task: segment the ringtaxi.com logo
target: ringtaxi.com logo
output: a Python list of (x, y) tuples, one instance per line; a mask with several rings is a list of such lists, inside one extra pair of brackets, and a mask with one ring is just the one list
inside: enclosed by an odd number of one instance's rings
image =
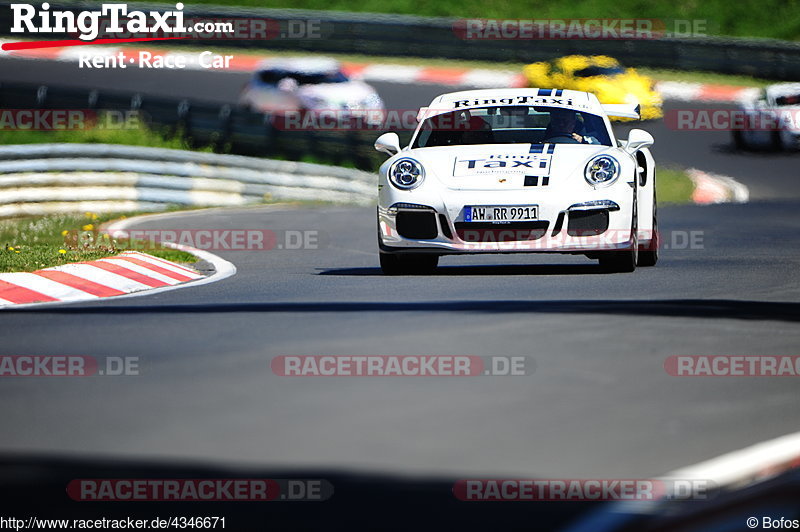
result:
[[(102, 3), (99, 10), (52, 9), (48, 2), (43, 2), (39, 7), (26, 3), (15, 3), (10, 6), (13, 18), (10, 33), (45, 34), (68, 34), (82, 41), (93, 41), (97, 39), (136, 39), (141, 40), (170, 38), (215, 40), (322, 39), (332, 30), (320, 20), (303, 19), (283, 20), (247, 17), (234, 17), (199, 19), (185, 16), (183, 3), (178, 2), (172, 11), (154, 11), (130, 10), (126, 3)], [(14, 49), (4, 43), (3, 49)]]
[(139, 357), (128, 356), (122, 357), (117, 356), (97, 357), (82, 355), (0, 355), (0, 377), (76, 377), (99, 376), (132, 376), (139, 375), (140, 367)]
[(526, 356), (489, 356), (485, 357), (466, 355), (313, 355), (311, 356), (279, 356), (272, 359), (271, 368), (275, 375), (290, 377), (464, 377), (487, 376), (527, 376), (533, 374), (536, 362)]
[(115, 33), (143, 33), (155, 35), (161, 32), (165, 34), (179, 34), (188, 32), (184, 18), (183, 3), (176, 3), (174, 11), (129, 11), (127, 4), (115, 3), (102, 4), (100, 10), (83, 10), (76, 13), (69, 10), (51, 10), (49, 3), (43, 2), (38, 10), (33, 4), (11, 4), (13, 23), (10, 30), (13, 33), (57, 33), (78, 34), (79, 39), (85, 41), (95, 40), (101, 32), (101, 16), (108, 21), (108, 31)]

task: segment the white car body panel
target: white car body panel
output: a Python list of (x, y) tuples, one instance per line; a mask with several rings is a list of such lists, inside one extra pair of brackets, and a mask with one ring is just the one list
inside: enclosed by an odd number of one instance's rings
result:
[(281, 88), (277, 84), (265, 83), (259, 79), (259, 74), (266, 71), (285, 72), (289, 77), (292, 73), (303, 75), (341, 74), (341, 66), (337, 60), (325, 58), (307, 58), (299, 57), (266, 60), (259, 64), (252, 78), (244, 88), (239, 100), (241, 105), (263, 112), (328, 111), (352, 112), (358, 114), (368, 111), (380, 113), (386, 109), (384, 103), (373, 87), (360, 80), (350, 80), (333, 83), (291, 84)]
[[(800, 83), (780, 83), (768, 86), (757, 96), (752, 99), (742, 102), (741, 108), (746, 114), (747, 119), (743, 130), (733, 132), (740, 135), (742, 147), (771, 147), (790, 150), (800, 148), (800, 100), (797, 104), (783, 105), (779, 103), (782, 97), (800, 96)], [(775, 129), (763, 127), (763, 125), (776, 124)]]
[[(557, 91), (561, 96), (540, 96), (540, 89), (487, 89), (442, 95), (420, 110), (420, 119), (456, 110), (490, 106), (537, 105), (589, 112), (601, 117), (611, 137), (612, 146), (593, 144), (496, 144), (456, 145), (416, 148), (406, 147), (386, 161), (379, 170), (378, 235), (382, 253), (434, 253), (439, 254), (533, 252), (591, 253), (598, 250), (629, 250), (636, 242), (640, 248), (653, 238), (653, 216), (655, 196), (655, 164), (647, 147), (638, 151), (647, 171), (640, 177), (636, 153), (629, 154), (614, 137), (607, 115), (594, 95), (575, 91)], [(480, 237), (475, 241), (459, 236), (458, 226), (467, 231), (472, 227), (465, 220), (465, 206), (503, 206), (538, 205), (538, 222), (547, 224), (544, 235), (537, 239), (503, 241)], [(567, 231), (571, 207), (588, 202), (613, 202), (619, 209), (608, 210), (608, 230), (596, 236), (570, 236)], [(424, 239), (403, 237), (397, 229), (397, 213), (406, 209), (392, 208), (399, 203), (423, 206), (436, 210), (437, 237)], [(592, 186), (584, 179), (584, 171), (588, 161), (599, 154), (607, 154), (617, 160), (621, 168), (619, 176), (611, 185)], [(404, 158), (414, 159), (424, 167), (425, 177), (419, 186), (410, 190), (401, 190), (390, 181), (388, 173), (394, 162)], [(560, 213), (563, 217), (562, 230), (554, 232)], [(490, 231), (502, 231), (503, 224), (492, 224)], [(634, 236), (634, 212), (639, 213)], [(414, 139), (420, 132), (421, 122), (414, 134)], [(497, 161), (508, 161), (504, 167)], [(590, 207), (586, 210), (603, 210)]]

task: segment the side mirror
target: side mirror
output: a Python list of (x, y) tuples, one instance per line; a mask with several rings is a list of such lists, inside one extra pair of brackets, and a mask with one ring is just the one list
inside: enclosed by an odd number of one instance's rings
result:
[(401, 149), (399, 136), (393, 132), (388, 132), (380, 136), (374, 143), (374, 147), (377, 151), (385, 153), (392, 156), (398, 153)]
[(649, 147), (654, 144), (654, 139), (650, 133), (640, 129), (633, 129), (629, 132), (629, 136), (625, 147), (625, 151), (632, 154), (641, 149)]

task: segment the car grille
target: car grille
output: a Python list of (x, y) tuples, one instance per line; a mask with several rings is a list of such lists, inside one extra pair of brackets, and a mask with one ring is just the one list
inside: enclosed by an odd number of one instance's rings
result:
[(567, 231), (570, 236), (591, 236), (598, 235), (604, 232), (608, 229), (609, 221), (609, 212), (605, 209), (597, 209), (599, 210), (579, 211), (570, 211)]
[(455, 222), (456, 231), (460, 239), (466, 242), (503, 242), (536, 240), (545, 235), (550, 221), (541, 220), (537, 221), (504, 223), (500, 224), (476, 222)]
[(396, 227), (398, 232), (402, 237), (410, 239), (429, 239), (436, 238), (438, 234), (435, 211), (418, 211), (400, 210), (396, 216)]

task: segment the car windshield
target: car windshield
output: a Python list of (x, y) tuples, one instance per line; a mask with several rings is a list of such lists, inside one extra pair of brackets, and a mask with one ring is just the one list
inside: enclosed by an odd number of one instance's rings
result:
[(522, 144), (559, 143), (567, 144), (588, 143), (611, 146), (611, 138), (602, 117), (594, 114), (555, 107), (535, 106), (502, 106), (474, 108), (441, 114), (429, 118), (424, 121), (412, 145), (415, 148), (479, 144)]
[(776, 97), (775, 101), (777, 106), (793, 106), (800, 105), (800, 94), (793, 95), (787, 95)]
[(262, 83), (270, 85), (276, 85), (280, 80), (288, 78), (294, 79), (300, 85), (307, 85), (348, 82), (349, 80), (341, 71), (319, 72), (310, 73), (282, 70), (271, 69), (262, 71), (257, 74), (258, 80)]
[(583, 77), (606, 76), (612, 76), (622, 74), (626, 71), (619, 65), (608, 67), (601, 67), (595, 65), (574, 72), (574, 77)]

